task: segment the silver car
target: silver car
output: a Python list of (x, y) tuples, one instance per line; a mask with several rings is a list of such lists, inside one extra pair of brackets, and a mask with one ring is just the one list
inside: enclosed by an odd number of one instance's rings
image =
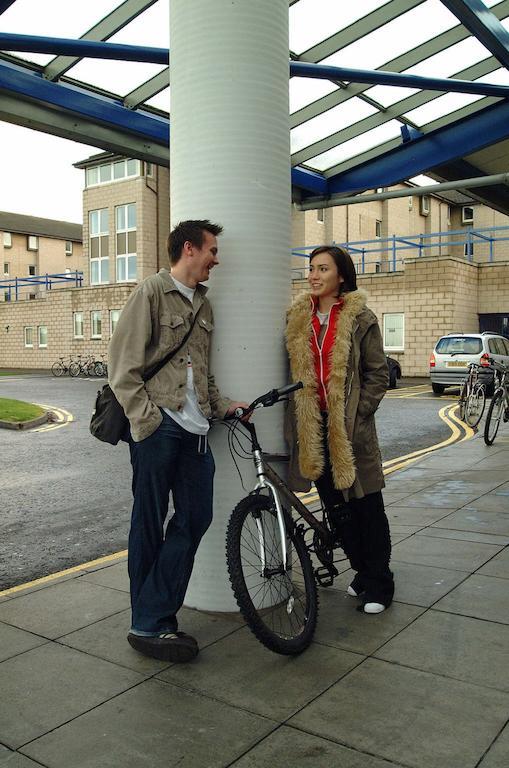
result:
[(430, 375), (433, 392), (438, 395), (443, 393), (446, 387), (453, 386), (457, 387), (461, 386), (468, 372), (468, 365), (473, 362), (481, 366), (480, 373), (480, 379), (486, 386), (488, 390), (493, 390), (494, 374), (488, 359), (493, 358), (505, 365), (509, 365), (509, 340), (502, 336), (491, 332), (481, 333), (452, 333), (442, 337), (438, 340), (430, 357)]

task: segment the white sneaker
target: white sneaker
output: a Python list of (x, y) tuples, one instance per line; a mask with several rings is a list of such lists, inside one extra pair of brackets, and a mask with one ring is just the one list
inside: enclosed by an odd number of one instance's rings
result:
[(377, 614), (382, 612), (387, 608), (383, 604), (376, 602), (369, 602), (364, 605), (364, 612), (368, 614)]

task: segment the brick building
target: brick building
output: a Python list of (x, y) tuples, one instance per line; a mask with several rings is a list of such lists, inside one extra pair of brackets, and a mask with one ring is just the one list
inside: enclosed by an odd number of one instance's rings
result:
[[(360, 268), (359, 241), (369, 241), (370, 256), (363, 262), (358, 284), (369, 293), (369, 303), (379, 319), (387, 352), (400, 360), (404, 375), (427, 375), (429, 353), (438, 336), (454, 331), (478, 331), (482, 322), (497, 330), (509, 325), (509, 255), (504, 240), (491, 245), (491, 262), (486, 256), (488, 247), (486, 238), (470, 243), (464, 238), (474, 228), (508, 226), (509, 218), (456, 192), (443, 199), (435, 195), (420, 197), (412, 193), (412, 184), (398, 185), (409, 192), (404, 197), (304, 212), (292, 207), (292, 239), (294, 248), (304, 249), (327, 242), (348, 243)], [(83, 251), (76, 249), (72, 266), (84, 272), (84, 287), (37, 294), (37, 300), (0, 303), (0, 367), (48, 368), (60, 356), (92, 353), (97, 356), (106, 355), (108, 343), (122, 308), (135, 284), (168, 263), (166, 245), (170, 219), (169, 176), (168, 169), (109, 153), (101, 153), (76, 164), (86, 174), (83, 198)], [(459, 231), (460, 246), (442, 236), (420, 252), (416, 246), (391, 262), (391, 237), (424, 241), (432, 232)], [(305, 277), (307, 259), (293, 257), (294, 277)], [(25, 270), (34, 252), (27, 249), (18, 269)], [(306, 288), (306, 280), (294, 279), (294, 292)], [(41, 270), (42, 240), (39, 234), (37, 273)], [(43, 264), (56, 264), (47, 255)]]

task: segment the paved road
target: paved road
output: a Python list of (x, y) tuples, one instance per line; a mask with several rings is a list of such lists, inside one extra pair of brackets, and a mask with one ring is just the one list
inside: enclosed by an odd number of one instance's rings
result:
[[(89, 436), (88, 425), (94, 397), (100, 382), (80, 379), (55, 379), (50, 376), (0, 377), (0, 397), (10, 397), (55, 406), (72, 412), (73, 422), (56, 429), (29, 433), (0, 430), (1, 483), (0, 550), (0, 590), (126, 548), (131, 503), (130, 472), (127, 446), (123, 444), (115, 448), (100, 443)], [(387, 460), (446, 439), (451, 432), (437, 416), (439, 408), (448, 402), (448, 398), (435, 398), (415, 381), (401, 383), (403, 387), (388, 394), (379, 411), (378, 424), (383, 459)]]

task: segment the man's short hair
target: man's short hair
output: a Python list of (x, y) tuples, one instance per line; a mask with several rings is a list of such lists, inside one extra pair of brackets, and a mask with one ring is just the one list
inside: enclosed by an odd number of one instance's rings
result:
[(223, 232), (223, 227), (208, 220), (187, 220), (177, 224), (168, 237), (167, 243), (170, 265), (176, 265), (181, 257), (185, 241), (191, 242), (197, 248), (202, 248), (205, 230), (216, 237)]

